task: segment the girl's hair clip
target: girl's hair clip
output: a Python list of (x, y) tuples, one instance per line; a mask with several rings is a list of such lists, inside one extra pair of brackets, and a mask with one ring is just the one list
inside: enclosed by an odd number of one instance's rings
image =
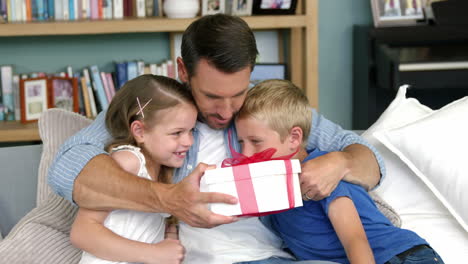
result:
[(144, 119), (144, 113), (143, 111), (146, 106), (152, 101), (152, 97), (148, 102), (147, 101), (145, 105), (141, 106), (139, 98), (137, 97), (136, 99), (138, 104), (139, 110), (136, 114), (137, 115), (141, 113), (141, 114)]

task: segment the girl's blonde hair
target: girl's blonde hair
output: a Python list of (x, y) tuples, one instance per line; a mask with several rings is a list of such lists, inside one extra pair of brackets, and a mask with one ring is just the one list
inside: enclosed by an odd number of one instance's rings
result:
[[(167, 77), (149, 74), (145, 74), (135, 78), (124, 84), (114, 96), (107, 110), (105, 121), (107, 130), (111, 135), (113, 139), (108, 144), (106, 148), (108, 151), (116, 146), (128, 144), (137, 146), (138, 145), (131, 131), (130, 127), (133, 121), (138, 120), (142, 121), (147, 129), (151, 129), (156, 124), (157, 120), (155, 117), (158, 111), (172, 107), (182, 103), (186, 103), (195, 105), (191, 92), (182, 84), (175, 80)], [(172, 169), (162, 166), (158, 181), (165, 182), (169, 182)], [(148, 103), (143, 109), (143, 113), (138, 113), (140, 109), (137, 99), (137, 97), (142, 107)]]
[(279, 133), (281, 141), (283, 142), (292, 128), (296, 126), (301, 128), (303, 132), (303, 147), (309, 135), (311, 128), (312, 111), (307, 98), (304, 94), (302, 90), (289, 81), (273, 79), (264, 81), (259, 83), (248, 91), (245, 102), (239, 111), (237, 118), (241, 119), (243, 118), (252, 117), (258, 120), (264, 121), (271, 129)]

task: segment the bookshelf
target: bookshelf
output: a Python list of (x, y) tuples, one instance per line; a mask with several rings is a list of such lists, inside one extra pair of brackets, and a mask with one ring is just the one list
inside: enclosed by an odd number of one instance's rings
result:
[[(291, 74), (291, 80), (297, 85), (303, 88), (312, 106), (318, 109), (318, 0), (298, 0), (297, 15), (280, 15), (252, 16), (242, 17), (253, 30), (266, 30), (285, 29), (290, 31), (289, 38), (290, 45), (288, 50), (290, 59), (288, 63)], [(198, 18), (186, 19), (147, 18), (144, 19), (102, 20), (96, 21), (68, 21), (21, 23), (12, 23), (0, 24), (0, 37), (49, 36), (80, 35), (134, 33), (162, 32), (175, 33), (184, 31), (187, 26)], [(13, 142), (36, 141), (40, 140), (36, 124), (23, 124), (16, 122), (0, 122), (0, 142)]]

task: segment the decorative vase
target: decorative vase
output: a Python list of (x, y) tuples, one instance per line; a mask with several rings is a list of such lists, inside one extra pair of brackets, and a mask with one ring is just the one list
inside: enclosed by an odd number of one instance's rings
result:
[(199, 11), (199, 0), (165, 0), (164, 3), (163, 8), (164, 12), (168, 18), (192, 18), (196, 16)]

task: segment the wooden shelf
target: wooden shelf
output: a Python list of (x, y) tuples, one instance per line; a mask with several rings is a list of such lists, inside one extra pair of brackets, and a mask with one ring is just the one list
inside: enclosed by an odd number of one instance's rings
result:
[[(186, 19), (148, 18), (144, 19), (103, 20), (70, 21), (50, 22), (10, 23), (0, 24), (0, 37), (35, 36), (60, 35), (104, 34), (131, 33), (154, 32), (183, 32), (191, 22), (198, 18)], [(281, 16), (254, 16), (242, 17), (249, 25), (253, 29), (271, 29), (305, 27), (307, 21), (305, 15), (283, 15)]]
[[(300, 0), (298, 4), (297, 15), (280, 15), (248, 16), (242, 17), (253, 30), (290, 29), (289, 62), (292, 82), (303, 88), (313, 108), (318, 108), (318, 0)], [(179, 19), (157, 18), (109, 20), (63, 21), (56, 21), (0, 24), (0, 42), (2, 37), (53, 36), (68, 35), (98, 35), (103, 34), (167, 32), (171, 33), (182, 32), (194, 21), (199, 17), (189, 19)], [(36, 141), (40, 140), (36, 123), (24, 124), (17, 122), (0, 122), (0, 142), (15, 142)]]
[(33, 123), (23, 124), (18, 121), (0, 121), (0, 142), (13, 142), (36, 141), (40, 141), (40, 137), (39, 135), (37, 123)]

